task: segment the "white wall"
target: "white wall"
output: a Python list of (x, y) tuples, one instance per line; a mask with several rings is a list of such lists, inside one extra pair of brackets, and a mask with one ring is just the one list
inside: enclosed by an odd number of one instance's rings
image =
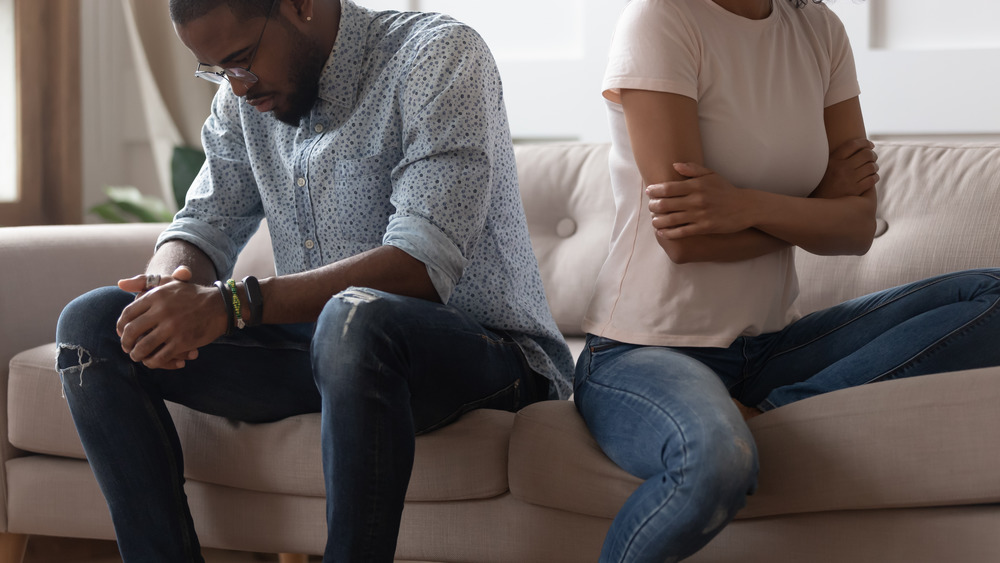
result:
[(844, 22), (854, 49), (862, 92), (861, 100), (869, 133), (879, 136), (942, 136), (971, 137), (1000, 136), (1000, 3), (993, 0), (963, 0), (959, 2), (936, 0), (869, 0), (863, 3), (852, 0), (838, 0), (828, 4)]
[(482, 35), (494, 54), (504, 83), (505, 99), (513, 135), (516, 140), (562, 140), (606, 141), (608, 137), (604, 106), (599, 90), (615, 22), (627, 0), (506, 0), (500, 4), (466, 0), (358, 0), (360, 4), (375, 9), (416, 9), (446, 13), (472, 26)]
[[(1000, 137), (1000, 3), (993, 0), (967, 0), (951, 3), (940, 0), (836, 0), (828, 3), (844, 22), (854, 47), (862, 89), (862, 102), (869, 131), (874, 136), (947, 136), (965, 138)], [(571, 139), (606, 142), (608, 136), (599, 88), (614, 25), (627, 0), (508, 0), (500, 5), (469, 0), (358, 0), (375, 9), (421, 9), (447, 12), (477, 28), (495, 53), (503, 80), (513, 135), (518, 139)], [(81, 0), (84, 125), (84, 209), (104, 200), (104, 185), (135, 185), (150, 195), (159, 194), (137, 88), (120, 3), (108, 0)], [(11, 0), (0, 0), (0, 9)], [(0, 166), (0, 174), (12, 168)]]

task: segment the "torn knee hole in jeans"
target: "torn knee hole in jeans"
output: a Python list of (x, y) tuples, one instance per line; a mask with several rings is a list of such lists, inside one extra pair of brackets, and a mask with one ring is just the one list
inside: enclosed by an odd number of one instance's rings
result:
[[(59, 343), (56, 360), (56, 369), (60, 376), (62, 383), (65, 384), (65, 376), (74, 373), (79, 373), (80, 380), (79, 384), (82, 388), (83, 382), (83, 376), (85, 369), (93, 365), (97, 361), (87, 349), (77, 345)], [(60, 366), (60, 360), (64, 353), (70, 353), (76, 352), (77, 360), (75, 365), (69, 365), (65, 367)]]
[(357, 309), (359, 305), (376, 301), (381, 298), (378, 294), (372, 291), (362, 288), (350, 287), (336, 295), (335, 298), (342, 300), (352, 305), (344, 322), (341, 337), (346, 336), (350, 325)]

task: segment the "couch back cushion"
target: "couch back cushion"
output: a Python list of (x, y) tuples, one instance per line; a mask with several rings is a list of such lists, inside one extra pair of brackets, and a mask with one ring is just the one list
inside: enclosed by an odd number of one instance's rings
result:
[[(880, 171), (877, 238), (865, 256), (820, 257), (797, 250), (796, 259), (800, 282), (799, 307), (805, 314), (858, 296), (934, 275), (962, 269), (1000, 266), (1000, 143), (942, 143), (884, 142), (878, 144)], [(596, 278), (607, 255), (614, 218), (614, 203), (608, 166), (609, 145), (581, 143), (516, 144), (515, 149), (520, 186), (531, 238), (553, 317), (565, 336), (578, 336)], [(249, 244), (237, 264), (237, 275), (272, 275), (273, 263), (265, 225)]]
[(516, 145), (515, 149), (520, 187), (533, 248), (536, 255), (551, 311), (560, 330), (567, 336), (582, 335), (582, 322), (599, 271), (607, 255), (615, 211), (608, 164), (609, 145), (574, 143)]
[(878, 185), (878, 228), (871, 249), (863, 256), (820, 257), (798, 250), (796, 260), (800, 281), (799, 309), (805, 313), (828, 307), (861, 295), (940, 274), (964, 269), (1000, 266), (1000, 143), (954, 144), (938, 144), (903, 142), (882, 142), (876, 148), (879, 158), (881, 180)]

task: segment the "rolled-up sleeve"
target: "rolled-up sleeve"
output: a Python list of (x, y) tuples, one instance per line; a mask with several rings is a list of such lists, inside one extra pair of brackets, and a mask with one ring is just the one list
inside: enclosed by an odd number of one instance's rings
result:
[(157, 240), (157, 248), (169, 240), (182, 240), (194, 245), (204, 252), (214, 264), (218, 275), (224, 278), (231, 274), (239, 253), (259, 226), (263, 215), (263, 208), (239, 121), (238, 100), (228, 88), (221, 88), (212, 103), (212, 112), (202, 129), (202, 141), (207, 155), (205, 163), (189, 189), (184, 206), (176, 215), (173, 221)]
[(383, 241), (385, 245), (398, 248), (425, 264), (430, 278), (442, 302), (447, 303), (465, 268), (468, 261), (455, 243), (442, 231), (424, 219), (410, 216), (398, 218), (390, 223)]
[(482, 237), (493, 194), (493, 151), (498, 150), (498, 141), (507, 138), (499, 75), (492, 57), (477, 32), (456, 23), (428, 40), (410, 66), (403, 96), (403, 159), (394, 172), (392, 202), (396, 210), (389, 223), (383, 243), (400, 248), (424, 263), (442, 301), (446, 302), (461, 278), (472, 251)]

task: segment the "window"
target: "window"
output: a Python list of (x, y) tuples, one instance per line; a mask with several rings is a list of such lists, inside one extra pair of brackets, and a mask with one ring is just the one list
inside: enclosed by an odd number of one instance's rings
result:
[[(0, 199), (0, 225), (62, 224), (80, 222), (80, 109), (79, 8), (77, 0), (0, 0), (0, 41), (5, 45), (0, 50), (0, 58), (15, 57), (12, 74), (2, 69), (11, 67), (8, 60), (0, 64), (0, 88), (15, 88), (12, 96), (9, 89), (0, 90), (0, 103), (9, 108), (16, 96), (16, 110), (0, 109), (0, 139), (0, 163), (11, 157), (15, 164), (0, 164), (1, 189), (7, 196)], [(16, 123), (12, 148), (5, 144), (11, 122)], [(8, 180), (10, 173), (16, 175), (16, 184)]]
[(15, 66), (14, 13), (13, 0), (0, 0), (0, 202), (11, 202), (17, 200), (17, 120)]

